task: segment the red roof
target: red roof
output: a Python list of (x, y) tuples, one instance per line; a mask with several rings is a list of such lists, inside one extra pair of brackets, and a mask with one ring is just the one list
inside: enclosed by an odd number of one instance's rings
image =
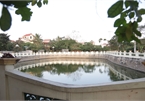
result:
[(31, 34), (26, 34), (23, 36), (29, 36), (34, 34), (29, 33)]

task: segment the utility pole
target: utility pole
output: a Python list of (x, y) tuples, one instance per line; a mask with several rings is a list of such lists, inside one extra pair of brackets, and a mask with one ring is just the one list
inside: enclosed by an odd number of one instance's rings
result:
[(136, 53), (136, 41), (134, 41), (134, 53)]

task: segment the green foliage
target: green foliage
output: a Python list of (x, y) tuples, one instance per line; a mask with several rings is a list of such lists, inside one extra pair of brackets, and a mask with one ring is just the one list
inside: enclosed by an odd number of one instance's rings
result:
[(32, 15), (33, 12), (32, 12), (30, 8), (28, 8), (28, 6), (30, 3), (33, 7), (36, 3), (38, 7), (41, 7), (43, 3), (44, 5), (47, 4), (48, 4), (48, 0), (38, 0), (40, 1), (34, 0), (26, 0), (24, 1), (0, 1), (0, 2), (3, 6), (2, 11), (2, 16), (0, 18), (0, 26), (1, 30), (6, 31), (10, 29), (12, 20), (11, 14), (9, 12), (10, 8), (9, 10), (9, 7), (13, 7), (17, 9), (15, 12), (17, 15), (21, 15), (22, 17), (21, 21), (30, 21), (30, 19)]
[(43, 41), (41, 37), (41, 35), (37, 34), (35, 34), (34, 38), (32, 42), (33, 42), (33, 46), (31, 47), (33, 51), (34, 50), (37, 51), (45, 48), (44, 47)]
[(108, 46), (104, 46), (102, 50), (103, 51), (110, 51), (110, 47)]
[(7, 46), (10, 40), (9, 39), (9, 35), (2, 33), (0, 33), (0, 51), (6, 51), (7, 50)]
[(37, 4), (38, 7), (41, 7), (42, 5), (41, 0), (39, 0)]
[(78, 43), (75, 43), (73, 44), (69, 47), (70, 49), (70, 51), (80, 51), (81, 50), (80, 46), (82, 45)]
[(26, 7), (20, 7), (22, 8), (18, 8), (18, 11), (17, 9), (15, 13), (18, 15), (20, 14), (22, 17), (22, 21), (30, 21), (30, 18), (32, 14), (33, 13), (29, 10), (31, 9)]
[[(133, 50), (133, 45), (134, 47), (133, 43), (129, 42), (120, 42), (116, 41), (119, 39), (117, 39), (118, 37), (117, 36), (113, 36), (108, 42), (111, 50), (125, 51)], [(106, 46), (106, 48), (107, 48), (107, 47)], [(109, 49), (108, 48), (108, 50), (109, 50)]]
[[(136, 42), (140, 43), (140, 40), (137, 38), (141, 36), (140, 30), (139, 32), (138, 29), (138, 23), (142, 21), (142, 15), (145, 14), (145, 9), (138, 9), (139, 2), (134, 0), (130, 1), (132, 0), (120, 0), (122, 1), (118, 1), (115, 3), (109, 8), (107, 14), (108, 12), (108, 17), (112, 18), (116, 17), (120, 15), (120, 19), (119, 17), (114, 23), (114, 27), (117, 27), (116, 31), (115, 32), (115, 33), (118, 38), (118, 42), (122, 42), (124, 41), (131, 42), (133, 40), (138, 41)], [(129, 21), (128, 19), (129, 17)]]
[(117, 42), (117, 38), (118, 37), (114, 36), (111, 38), (112, 39), (108, 41), (109, 45), (112, 51), (113, 50), (118, 50), (118, 44), (120, 43)]
[(80, 44), (79, 44), (74, 40), (70, 38), (58, 37), (56, 39), (51, 41), (50, 43), (50, 47), (54, 47), (55, 51), (62, 51), (62, 49), (67, 49), (71, 51), (75, 51), (80, 49), (79, 46), (80, 48)]
[(24, 49), (24, 42), (19, 39), (18, 41), (17, 39), (16, 43), (15, 41), (13, 46), (15, 47), (13, 47), (13, 51), (17, 52), (25, 50)]
[(94, 45), (90, 42), (85, 42), (83, 46), (82, 44), (81, 50), (84, 51), (93, 51), (94, 49)]
[(113, 17), (111, 18), (115, 17), (120, 14), (123, 10), (123, 1), (117, 1), (116, 3), (112, 5), (110, 9), (108, 11), (108, 17)]
[[(92, 41), (88, 42), (86, 42), (83, 44), (79, 43), (72, 39), (71, 38), (57, 37), (56, 39), (51, 41), (49, 44), (51, 48), (51, 50), (53, 50), (52, 47), (54, 47), (54, 51), (62, 51), (62, 49), (68, 49), (70, 51), (98, 51), (109, 50), (109, 48), (103, 48), (99, 45), (94, 45), (93, 46)], [(104, 40), (106, 40), (105, 38)]]
[(2, 11), (2, 15), (0, 19), (0, 28), (4, 31), (8, 30), (10, 28), (12, 19), (10, 14), (6, 7), (3, 6)]

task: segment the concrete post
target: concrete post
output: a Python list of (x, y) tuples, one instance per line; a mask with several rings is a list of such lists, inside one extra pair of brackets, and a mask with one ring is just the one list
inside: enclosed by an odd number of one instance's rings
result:
[(132, 52), (130, 50), (129, 52), (129, 56), (132, 56)]
[(136, 53), (136, 41), (134, 41), (134, 53)]
[(9, 94), (8, 93), (7, 78), (5, 72), (6, 71), (10, 71), (14, 69), (14, 64), (16, 64), (19, 60), (20, 59), (12, 58), (0, 58), (0, 100), (9, 100), (9, 95), (8, 97)]
[(126, 51), (124, 51), (124, 56), (126, 56)]
[(140, 52), (136, 51), (135, 56), (138, 57), (139, 57), (139, 53)]

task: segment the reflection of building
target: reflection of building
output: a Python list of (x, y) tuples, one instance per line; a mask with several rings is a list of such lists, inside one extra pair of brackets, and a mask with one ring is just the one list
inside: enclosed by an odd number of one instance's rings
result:
[(32, 40), (34, 39), (34, 35), (30, 33), (31, 34), (24, 34), (26, 35), (22, 36), (21, 41), (26, 42), (24, 43), (28, 42), (33, 43)]

